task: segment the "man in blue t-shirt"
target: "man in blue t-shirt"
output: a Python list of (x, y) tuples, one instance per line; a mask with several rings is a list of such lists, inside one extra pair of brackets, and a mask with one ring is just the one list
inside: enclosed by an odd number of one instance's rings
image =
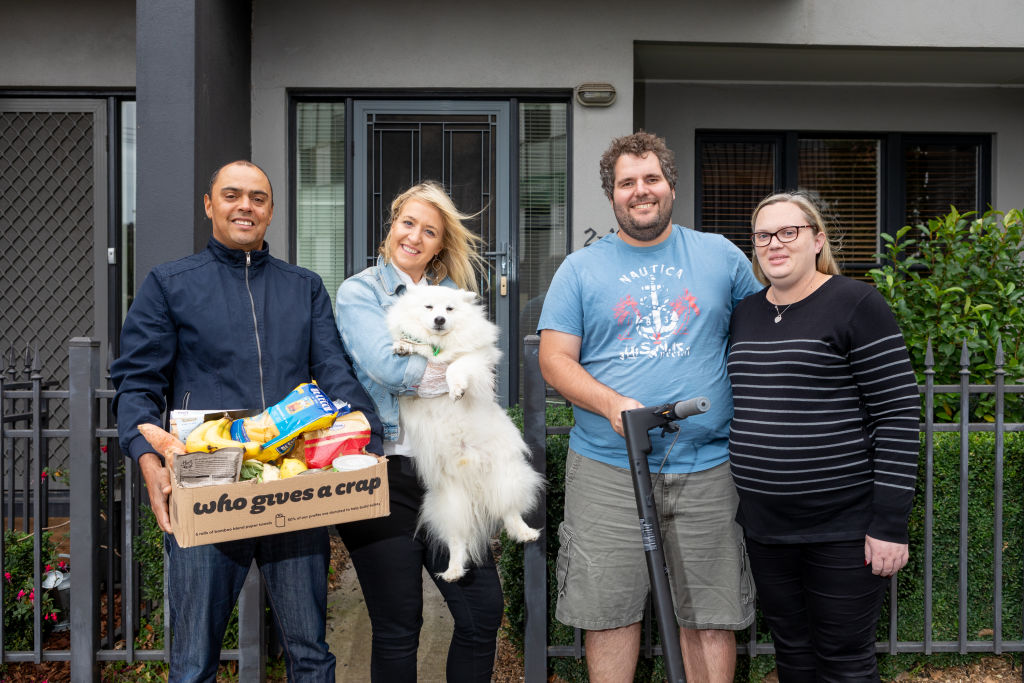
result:
[(586, 654), (591, 680), (632, 682), (640, 643), (640, 625), (649, 584), (621, 420), (621, 411), (704, 395), (710, 399), (712, 410), (681, 422), (677, 439), (652, 433), (651, 469), (687, 676), (695, 680), (732, 681), (735, 664), (734, 630), (746, 628), (753, 620), (753, 588), (746, 566), (742, 532), (734, 520), (737, 499), (728, 464), (729, 423), (733, 410), (726, 361), (730, 312), (741, 299), (760, 289), (746, 256), (723, 236), (693, 231), (670, 223), (677, 175), (672, 153), (661, 138), (641, 132), (614, 140), (601, 159), (602, 184), (619, 224), (619, 231), (568, 257), (553, 277), (540, 318), (540, 364), (545, 380), (574, 405), (575, 425), (571, 431), (566, 467), (565, 519), (559, 529), (557, 619), (586, 630)]

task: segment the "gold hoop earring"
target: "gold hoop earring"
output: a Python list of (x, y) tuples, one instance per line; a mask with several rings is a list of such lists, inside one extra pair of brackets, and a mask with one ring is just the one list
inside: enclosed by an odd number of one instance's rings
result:
[(441, 282), (447, 274), (447, 268), (444, 262), (439, 257), (440, 251), (437, 255), (436, 253), (431, 261), (431, 268), (433, 272), (434, 283), (437, 284)]

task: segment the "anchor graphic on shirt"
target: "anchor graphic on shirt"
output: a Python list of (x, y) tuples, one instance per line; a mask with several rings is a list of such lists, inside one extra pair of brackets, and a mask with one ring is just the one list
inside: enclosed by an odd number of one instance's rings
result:
[(628, 295), (615, 306), (616, 320), (621, 323), (629, 323), (631, 319), (635, 320), (631, 327), (619, 335), (619, 339), (623, 341), (634, 338), (630, 332), (635, 332), (637, 337), (649, 340), (656, 346), (665, 342), (671, 337), (685, 332), (692, 317), (699, 315), (699, 309), (694, 296), (684, 289), (684, 294), (667, 303), (662, 303), (665, 287), (657, 282), (652, 274), (648, 283), (640, 285), (641, 296), (638, 301)]

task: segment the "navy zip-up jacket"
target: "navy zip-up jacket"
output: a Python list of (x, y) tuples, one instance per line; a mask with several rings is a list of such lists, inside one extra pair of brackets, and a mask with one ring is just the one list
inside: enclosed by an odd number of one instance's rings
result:
[(116, 392), (113, 404), (122, 449), (137, 461), (143, 453), (154, 451), (136, 429), (141, 422), (162, 425), (166, 409), (263, 409), (279, 401), (300, 383), (315, 380), (331, 399), (348, 401), (353, 410), (362, 410), (371, 424), (372, 438), (366, 450), (382, 454), (382, 426), (343, 349), (335, 323), (330, 299), (319, 275), (270, 256), (268, 248), (250, 252), (230, 249), (211, 238), (205, 251), (157, 266), (145, 279), (129, 311), (121, 332), (121, 355), (110, 368)]

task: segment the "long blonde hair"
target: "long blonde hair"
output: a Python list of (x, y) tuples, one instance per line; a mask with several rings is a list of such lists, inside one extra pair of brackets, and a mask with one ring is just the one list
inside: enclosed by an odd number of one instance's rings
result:
[(441, 214), (443, 225), (441, 250), (428, 265), (428, 276), (431, 284), (438, 284), (448, 275), (459, 288), (478, 292), (477, 274), (485, 272), (485, 263), (479, 253), (479, 247), (482, 242), (481, 237), (470, 231), (462, 222), (473, 218), (477, 214), (465, 214), (459, 211), (443, 187), (435, 181), (426, 181), (411, 187), (397, 196), (392, 202), (389, 219), (390, 229), (378, 249), (385, 263), (391, 262), (391, 237), (394, 224), (398, 219), (405, 204), (411, 200), (418, 200), (435, 208)]
[[(828, 224), (823, 218), (816, 202), (809, 194), (801, 191), (774, 194), (763, 199), (754, 210), (751, 219), (751, 228), (756, 227), (756, 220), (760, 212), (764, 207), (778, 203), (787, 202), (796, 205), (802, 212), (807, 223), (814, 228), (815, 233), (822, 233), (825, 237), (824, 243), (816, 258), (816, 269), (822, 273), (832, 275), (840, 275), (840, 269), (833, 254), (832, 237)], [(752, 262), (754, 275), (762, 283), (766, 285), (770, 283), (762, 271), (757, 257), (756, 248), (752, 248)]]

